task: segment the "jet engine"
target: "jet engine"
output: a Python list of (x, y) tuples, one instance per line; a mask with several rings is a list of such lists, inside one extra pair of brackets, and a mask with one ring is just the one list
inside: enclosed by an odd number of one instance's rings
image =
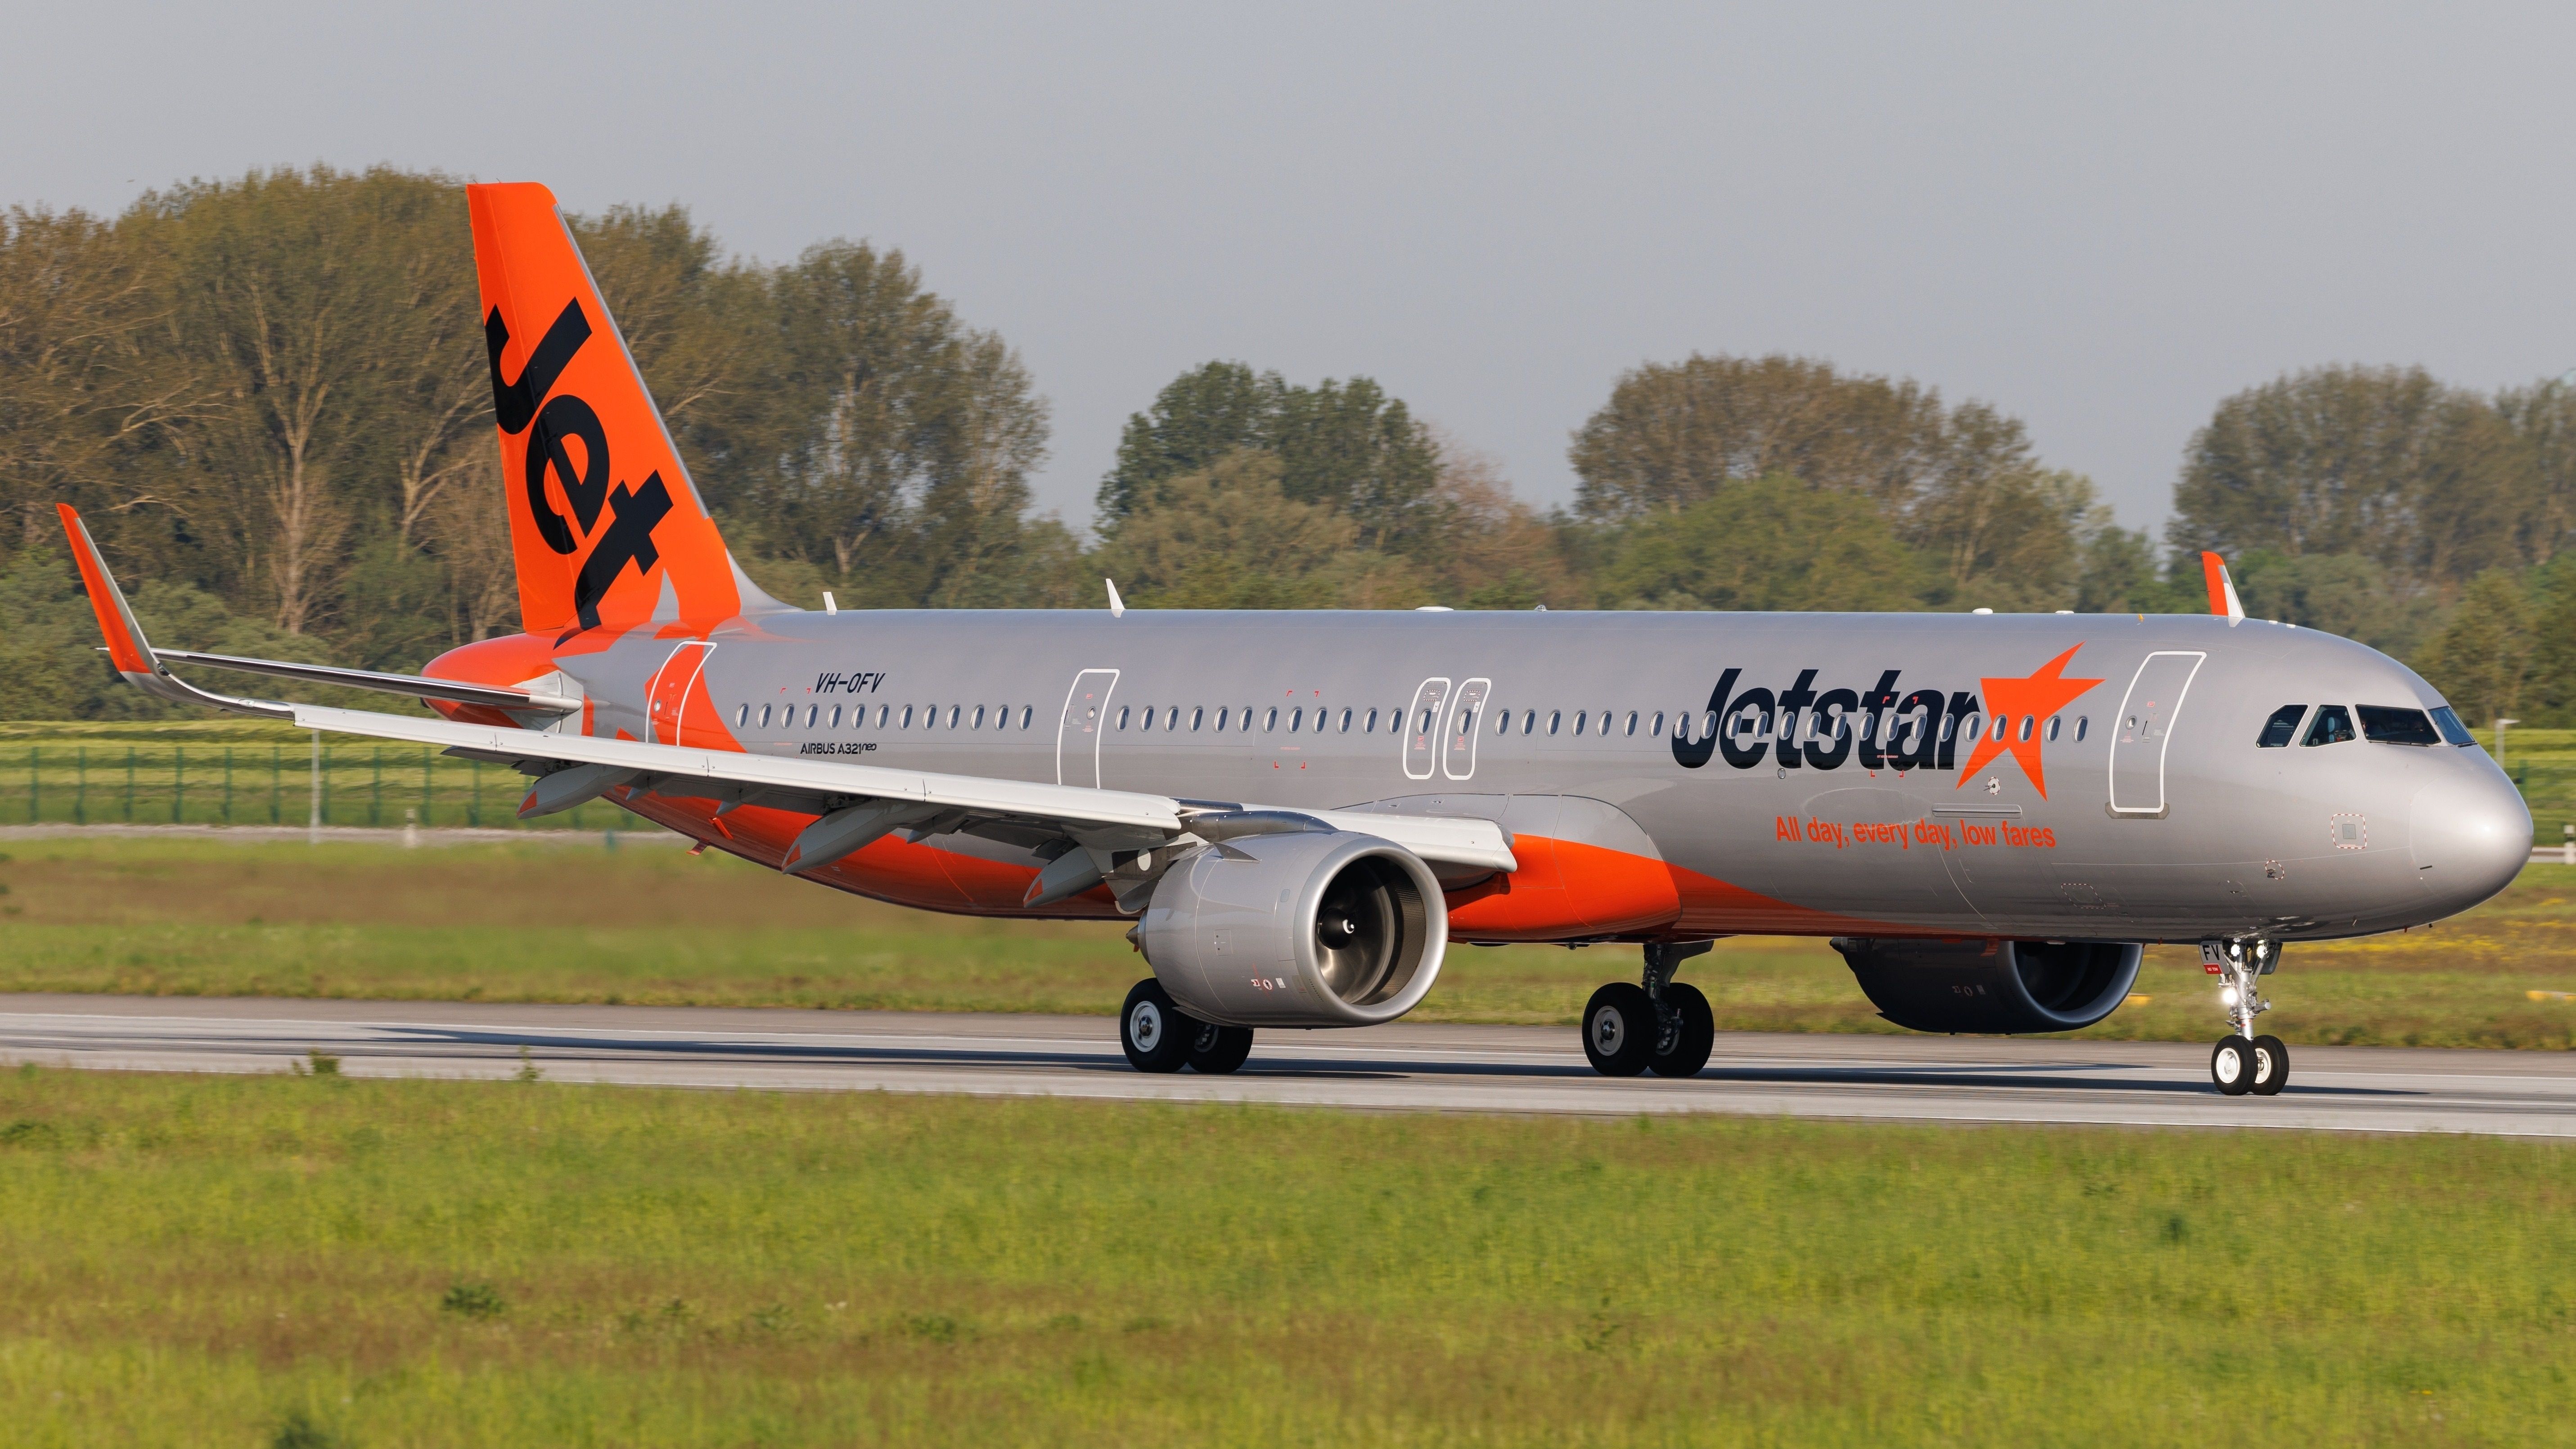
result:
[(1865, 994), (1886, 1019), (1909, 1029), (1928, 1032), (1999, 1034), (2050, 1032), (2082, 1028), (2102, 1019), (2123, 1002), (2135, 980), (2143, 955), (2142, 945), (2118, 942), (1837, 938), (1831, 944), (1842, 954)]
[(1387, 840), (1356, 833), (1318, 829), (1232, 838), (1179, 862), (1155, 883), (1136, 938), (1161, 984), (1181, 1009), (1199, 1019), (1231, 1026), (1330, 1027), (1379, 1024), (1402, 1016), (1422, 999), (1438, 974), (1446, 944), (1446, 906), (1438, 883), (1423, 860)]

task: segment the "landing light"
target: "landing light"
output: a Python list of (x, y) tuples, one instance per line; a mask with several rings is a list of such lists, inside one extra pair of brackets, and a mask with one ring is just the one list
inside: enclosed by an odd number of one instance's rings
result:
[(2230, 1009), (2238, 1004), (2240, 997), (2238, 989), (2231, 985), (2222, 989), (2221, 996), (2222, 1004)]

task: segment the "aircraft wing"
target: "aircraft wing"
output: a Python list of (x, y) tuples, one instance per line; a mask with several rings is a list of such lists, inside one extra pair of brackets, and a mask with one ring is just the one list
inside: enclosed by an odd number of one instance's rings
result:
[[(293, 722), (298, 727), (437, 746), (460, 755), (512, 764), (536, 776), (520, 811), (523, 817), (563, 810), (623, 786), (659, 795), (718, 800), (721, 809), (754, 802), (818, 816), (787, 854), (782, 869), (817, 869), (894, 830), (923, 835), (1000, 824), (1050, 829), (1076, 845), (1031, 888), (1031, 905), (1074, 894), (1111, 874), (1122, 854), (1155, 850), (1191, 837), (1214, 844), (1241, 835), (1322, 828), (1363, 832), (1388, 840), (1433, 863), (1506, 871), (1518, 869), (1508, 834), (1494, 821), (1345, 811), (1286, 810), (1229, 802), (1187, 801), (1160, 795), (717, 750), (226, 696), (206, 691), (171, 674), (166, 659), (192, 659), (309, 679), (332, 671), (233, 656), (194, 656), (153, 651), (75, 511), (60, 509), (113, 662), (125, 678), (159, 697)], [(528, 697), (519, 707), (546, 708), (554, 702)]]

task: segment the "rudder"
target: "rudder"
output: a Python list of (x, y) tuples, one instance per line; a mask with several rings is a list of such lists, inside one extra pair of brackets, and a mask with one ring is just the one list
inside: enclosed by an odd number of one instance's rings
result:
[(556, 633), (666, 621), (705, 625), (742, 613), (781, 608), (740, 573), (701, 499), (548, 189), (533, 182), (468, 185), (467, 191), (524, 631)]

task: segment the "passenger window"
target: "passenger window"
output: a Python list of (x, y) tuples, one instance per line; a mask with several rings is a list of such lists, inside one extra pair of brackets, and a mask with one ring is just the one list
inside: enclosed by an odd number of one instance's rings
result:
[(2289, 746), (2296, 736), (2298, 725), (2306, 713), (2308, 707), (2303, 704), (2282, 705), (2269, 716), (2258, 737), (2258, 748), (2279, 748)]
[(2089, 717), (2079, 717), (2076, 728), (2076, 742), (2081, 742), (2085, 740), (2089, 731)]
[(2357, 708), (2364, 737), (2373, 742), (2434, 747), (2443, 741), (2424, 711), (2408, 708), (2362, 705)]
[(2049, 742), (2054, 742), (2059, 738), (2062, 724), (2062, 716), (2052, 716), (2048, 722), (2045, 733), (2045, 739)]
[(759, 726), (765, 730), (771, 725), (772, 706), (765, 704), (760, 709)]
[(1116, 726), (1119, 731), (1125, 731), (1129, 726), (1131, 711), (1131, 707), (1122, 707), (1119, 713)]
[(2349, 741), (2356, 737), (2349, 714), (2343, 705), (2329, 705), (2320, 707), (2302, 743), (2304, 748)]
[(1625, 732), (1629, 737), (1636, 735), (1640, 721), (1639, 713), (1635, 711), (1630, 711), (1627, 718)]
[(1366, 712), (1361, 732), (1373, 734), (1378, 720), (1378, 710), (1373, 708)]
[(2431, 711), (2432, 718), (2444, 739), (2456, 746), (2467, 747), (2474, 745), (2475, 741), (2473, 734), (2463, 723), (2454, 709), (2446, 704)]
[(2019, 731), (2019, 739), (2025, 742), (2029, 741), (2032, 737), (2037, 721), (2035, 716), (2023, 716)]
[(1191, 718), (1191, 732), (1199, 732), (1204, 726), (1206, 712), (1204, 706), (1200, 707), (1193, 707)]
[(843, 707), (836, 703), (829, 712), (827, 727), (837, 729), (840, 723)]
[(900, 727), (906, 729), (911, 728), (914, 714), (914, 707), (907, 705), (903, 710), (900, 720)]
[(1573, 734), (1579, 737), (1585, 733), (1587, 713), (1578, 711), (1574, 714), (1573, 725)]
[(750, 713), (750, 705), (746, 702), (739, 707), (737, 714), (737, 728), (747, 727)]
[(1548, 723), (1547, 733), (1552, 736), (1559, 734), (1563, 721), (1562, 711), (1552, 711)]
[(1665, 715), (1658, 710), (1653, 716), (1650, 733), (1658, 737), (1662, 735)]
[(1522, 733), (1526, 736), (1536, 733), (1536, 716), (1534, 710), (1525, 711), (1522, 726)]
[(1350, 732), (1354, 719), (1354, 711), (1346, 706), (1341, 713), (1339, 723), (1339, 732), (1346, 733)]
[(1271, 707), (1267, 712), (1264, 724), (1265, 731), (1275, 731), (1279, 712), (1276, 707)]

